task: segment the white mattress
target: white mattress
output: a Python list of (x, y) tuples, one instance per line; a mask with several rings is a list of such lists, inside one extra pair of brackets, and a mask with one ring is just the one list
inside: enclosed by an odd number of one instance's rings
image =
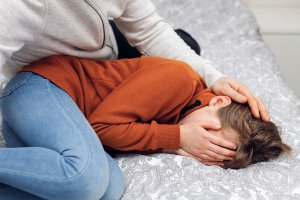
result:
[(116, 158), (125, 174), (127, 187), (123, 200), (142, 199), (210, 199), (215, 200), (220, 199), (268, 199), (272, 200), (293, 199), (300, 199), (300, 157), (299, 153), (300, 145), (300, 102), (287, 86), (279, 72), (277, 63), (271, 51), (262, 40), (254, 17), (244, 2), (240, 0), (176, 0), (169, 1), (163, 0), (153, 0), (160, 14), (176, 28), (182, 28), (188, 31), (198, 42), (202, 49), (202, 56), (216, 63), (220, 71), (245, 83), (258, 95), (264, 100), (269, 110), (273, 122), (280, 126), (283, 132), (282, 139), (294, 149), (293, 156), (284, 156), (270, 162), (260, 163), (251, 166), (245, 169), (235, 170), (225, 170), (216, 166), (206, 166), (191, 158), (165, 154), (149, 155), (123, 155)]

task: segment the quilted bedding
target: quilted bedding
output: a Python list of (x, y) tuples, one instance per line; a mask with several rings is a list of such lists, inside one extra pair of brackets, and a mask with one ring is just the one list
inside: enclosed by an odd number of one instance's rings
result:
[(261, 38), (256, 20), (244, 1), (240, 0), (174, 0), (170, 1), (160, 0), (153, 0), (160, 15), (175, 28), (182, 28), (187, 31), (197, 40), (201, 47), (203, 57), (214, 62), (220, 71), (247, 84), (251, 90), (263, 99), (268, 108), (272, 121), (281, 127), (283, 140), (293, 148), (293, 156), (283, 156), (270, 162), (260, 163), (251, 166), (245, 169), (235, 170), (229, 169), (225, 170), (216, 166), (206, 166), (191, 158), (167, 154), (139, 155), (129, 154), (116, 156), (116, 159), (125, 174), (127, 187), (123, 199), (127, 200), (138, 199), (210, 199), (214, 200), (223, 199), (263, 199), (278, 200), (286, 199), (291, 200), (300, 198), (300, 102), (286, 84), (279, 72), (278, 65), (271, 51)]
[[(255, 164), (245, 169), (235, 170), (229, 169), (225, 170), (216, 166), (206, 166), (191, 158), (167, 154), (157, 154), (147, 155), (127, 154), (117, 155), (115, 159), (124, 172), (126, 179), (126, 189), (123, 200), (142, 199), (203, 199), (207, 200), (230, 199), (261, 199), (279, 200), (286, 199), (291, 200), (300, 198), (300, 102), (286, 84), (280, 74), (276, 60), (271, 51), (262, 40), (255, 18), (243, 0), (174, 0), (170, 1), (162, 0), (153, 0), (160, 15), (175, 28), (182, 28), (187, 31), (197, 40), (201, 47), (203, 57), (214, 62), (220, 71), (245, 83), (258, 95), (264, 100), (269, 110), (272, 120), (281, 127), (283, 140), (293, 148), (293, 156), (284, 156), (270, 162)], [(0, 145), (4, 146), (3, 139), (0, 139)]]

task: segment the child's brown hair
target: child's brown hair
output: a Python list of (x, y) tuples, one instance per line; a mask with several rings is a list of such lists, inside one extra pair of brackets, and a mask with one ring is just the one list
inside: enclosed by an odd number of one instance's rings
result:
[(227, 128), (234, 130), (238, 135), (238, 139), (237, 143), (238, 147), (237, 152), (235, 158), (231, 161), (224, 161), (224, 168), (231, 168), (235, 169), (244, 168), (252, 164), (259, 162), (267, 161), (277, 157), (283, 153), (288, 153), (292, 150), (289, 146), (283, 143), (280, 137), (280, 133), (277, 126), (272, 122), (265, 122), (252, 116), (252, 114), (248, 104), (240, 104), (233, 102), (230, 105), (222, 108), (218, 111), (218, 115), (220, 119), (222, 127), (226, 129)]

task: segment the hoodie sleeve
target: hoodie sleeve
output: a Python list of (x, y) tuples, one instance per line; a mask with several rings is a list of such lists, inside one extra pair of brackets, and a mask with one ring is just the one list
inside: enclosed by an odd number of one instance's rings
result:
[(204, 59), (193, 51), (176, 33), (169, 24), (163, 21), (161, 17), (156, 12), (154, 6), (150, 0), (128, 0), (122, 16), (114, 20), (120, 30), (125, 36), (131, 45), (136, 47), (141, 52), (145, 55), (152, 56), (156, 56), (174, 59), (183, 61), (191, 65), (196, 72), (205, 78), (209, 86), (213, 84), (218, 79), (224, 76), (224, 75), (214, 68), (214, 64)]
[(179, 148), (180, 134), (180, 129), (178, 124), (160, 124), (158, 121), (167, 116), (173, 116), (174, 113), (178, 113), (184, 106), (192, 95), (193, 85), (190, 75), (180, 65), (178, 61), (172, 61), (158, 62), (154, 59), (147, 59), (149, 63), (141, 62), (140, 65), (145, 65), (140, 68), (119, 85), (113, 92), (109, 94), (88, 118), (93, 128), (104, 145), (122, 151), (145, 151), (156, 150), (164, 148), (175, 149)]

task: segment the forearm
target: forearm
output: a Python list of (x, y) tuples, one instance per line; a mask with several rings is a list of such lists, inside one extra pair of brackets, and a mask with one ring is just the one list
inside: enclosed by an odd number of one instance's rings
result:
[(193, 51), (176, 33), (169, 25), (162, 21), (161, 22), (157, 22), (152, 31), (156, 31), (150, 39), (149, 38), (138, 44), (134, 44), (144, 55), (153, 56), (163, 57), (183, 61), (187, 63), (199, 74), (204, 77), (206, 81), (209, 86), (218, 79), (224, 76), (223, 74), (216, 69), (213, 63), (204, 59)]
[(103, 145), (107, 146), (114, 149), (122, 151), (141, 151), (156, 152), (156, 151), (164, 148), (173, 149), (179, 149), (180, 133), (180, 129), (178, 125), (171, 125), (159, 124), (153, 120), (150, 124), (146, 123), (139, 123), (135, 122), (126, 124), (117, 124), (113, 125), (96, 123), (92, 125)]
[[(214, 64), (204, 59), (193, 51), (176, 33), (170, 25), (163, 21), (161, 17), (157, 14), (151, 1), (146, 0), (136, 0), (134, 1), (129, 1), (122, 17), (115, 20), (119, 28), (123, 33), (131, 45), (135, 46), (141, 52), (145, 55), (162, 57), (179, 60), (183, 61), (191, 65), (194, 70), (205, 78), (209, 86), (218, 79), (223, 76), (217, 69), (216, 71)], [(137, 8), (143, 7), (137, 12), (133, 12), (133, 9)]]
[(218, 79), (225, 76), (216, 69), (213, 63), (208, 61), (204, 59), (200, 56), (195, 53), (174, 31), (170, 26), (166, 24), (162, 26), (158, 24), (157, 32), (160, 32), (158, 37), (153, 38), (151, 41), (140, 44), (137, 48), (146, 55), (152, 56), (156, 56), (179, 60), (187, 63), (199, 74), (205, 78), (207, 83), (209, 86)]

